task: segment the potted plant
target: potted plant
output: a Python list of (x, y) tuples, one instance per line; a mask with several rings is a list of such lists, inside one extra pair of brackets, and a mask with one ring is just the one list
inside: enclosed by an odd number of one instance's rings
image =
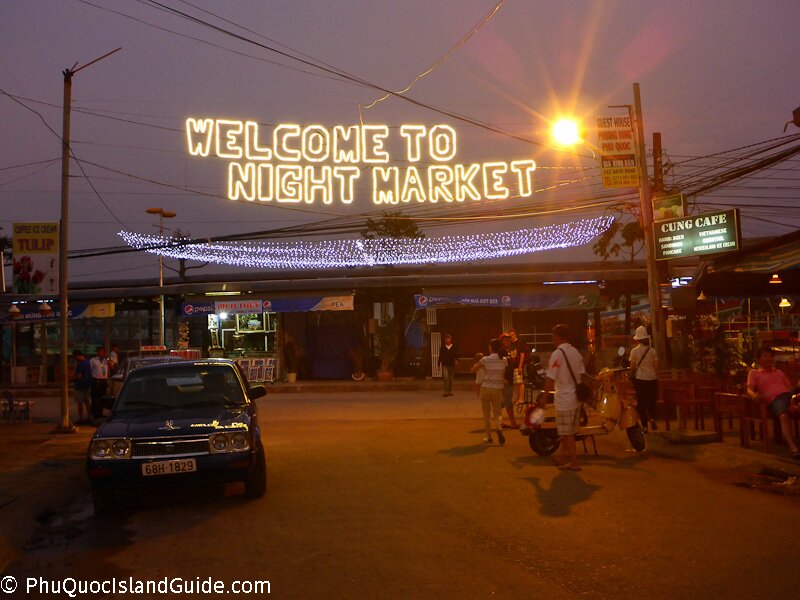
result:
[(380, 368), (377, 373), (377, 377), (379, 381), (392, 381), (394, 377), (393, 364), (397, 356), (399, 345), (400, 326), (393, 318), (388, 318), (378, 327), (376, 338), (380, 360)]

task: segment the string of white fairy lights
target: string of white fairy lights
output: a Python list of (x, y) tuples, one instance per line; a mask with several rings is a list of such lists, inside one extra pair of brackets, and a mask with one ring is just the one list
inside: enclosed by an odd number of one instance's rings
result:
[(317, 241), (270, 242), (220, 242), (198, 243), (187, 240), (123, 231), (118, 233), (131, 247), (172, 259), (184, 259), (236, 266), (277, 269), (311, 269), (387, 265), (405, 265), (464, 262), (522, 255), (553, 249), (575, 247), (585, 244), (608, 229), (614, 220), (610, 215), (559, 224), (502, 232), (415, 239), (401, 238), (355, 239), (337, 239)]

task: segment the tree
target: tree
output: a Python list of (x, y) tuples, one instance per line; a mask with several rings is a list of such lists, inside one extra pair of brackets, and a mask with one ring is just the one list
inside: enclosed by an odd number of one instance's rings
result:
[(387, 238), (405, 238), (418, 239), (426, 237), (424, 233), (420, 230), (416, 221), (409, 217), (404, 216), (401, 210), (395, 211), (385, 211), (381, 217), (376, 219), (368, 218), (366, 222), (365, 228), (361, 233), (362, 237), (366, 239)]
[[(613, 223), (598, 239), (593, 247), (593, 252), (605, 261), (612, 257), (617, 257), (621, 254), (632, 264), (636, 257), (644, 248), (644, 233), (637, 214), (633, 210), (619, 207), (610, 210), (615, 214)], [(624, 294), (625, 304), (625, 333), (629, 334), (631, 330), (631, 292), (626, 290)], [(623, 218), (632, 216), (633, 220), (623, 221)], [(620, 302), (618, 297), (615, 302)]]

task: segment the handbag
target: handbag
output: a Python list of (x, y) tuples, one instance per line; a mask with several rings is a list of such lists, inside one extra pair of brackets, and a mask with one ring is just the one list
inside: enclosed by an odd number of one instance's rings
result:
[(521, 369), (518, 368), (513, 370), (513, 383), (516, 384), (523, 384), (524, 382), (523, 374)]
[(579, 383), (575, 376), (565, 352), (559, 348), (563, 355), (571, 376), (576, 386), (576, 395), (579, 402), (583, 403), (587, 403), (591, 406), (593, 406), (594, 394), (592, 388), (587, 384), (582, 381)]
[(638, 371), (639, 366), (643, 363), (644, 359), (647, 355), (649, 351), (651, 348), (651, 346), (648, 346), (648, 347), (642, 358), (638, 363), (636, 369), (630, 371), (629, 376), (631, 382), (635, 382), (637, 378), (636, 379), (636, 374)]

